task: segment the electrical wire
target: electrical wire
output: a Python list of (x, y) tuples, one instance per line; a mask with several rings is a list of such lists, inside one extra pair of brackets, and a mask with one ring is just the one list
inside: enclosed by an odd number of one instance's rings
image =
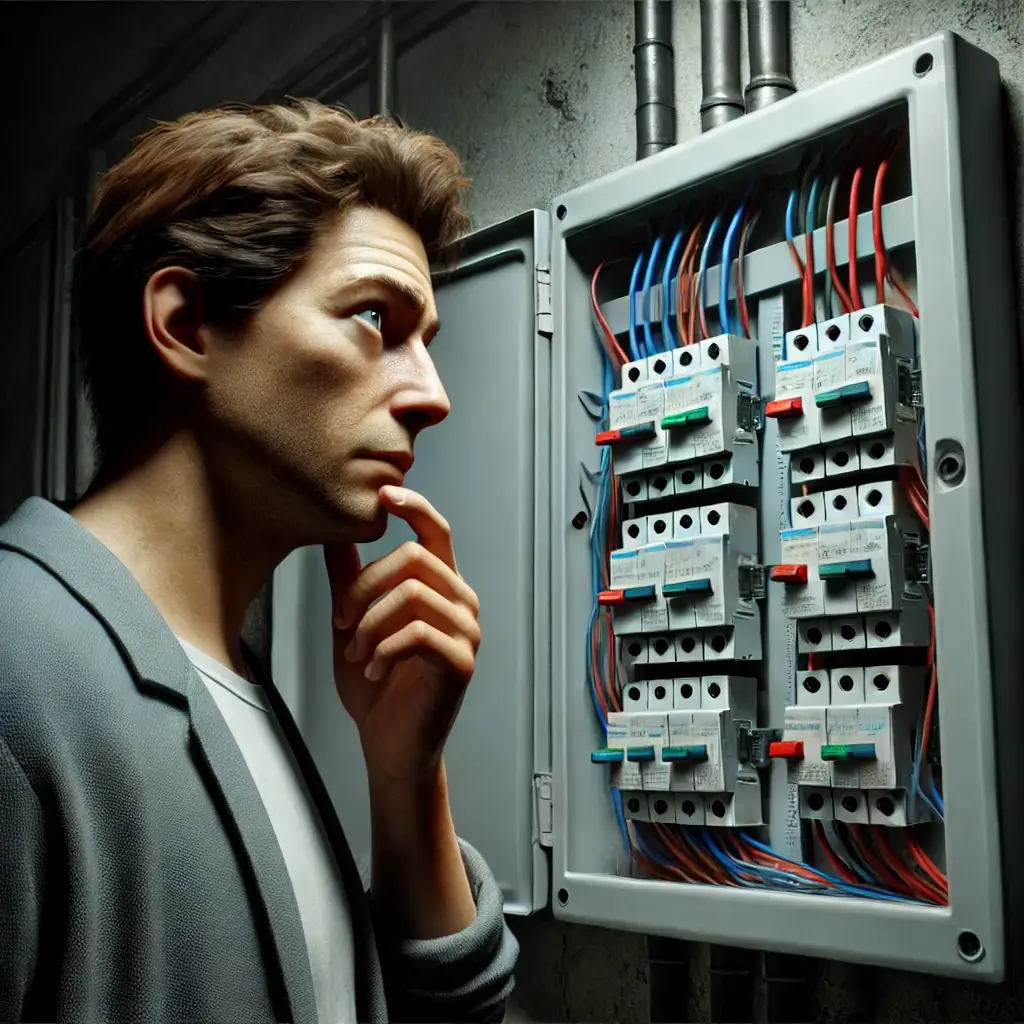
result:
[(810, 185), (804, 222), (805, 246), (805, 259), (804, 264), (806, 296), (805, 301), (809, 304), (805, 310), (805, 318), (810, 316), (804, 326), (808, 326), (816, 321), (814, 285), (814, 267), (813, 234), (816, 224), (817, 202), (820, 186), (820, 178), (816, 174)]
[(723, 241), (720, 272), (719, 305), (719, 313), (721, 332), (725, 334), (736, 333), (730, 319), (728, 308), (729, 285), (731, 281), (732, 261), (731, 253), (733, 244), (743, 220), (747, 204), (745, 200), (739, 207), (730, 222)]
[(676, 307), (678, 332), (683, 345), (692, 343), (692, 321), (689, 315), (692, 307), (692, 288), (693, 264), (705, 218), (701, 218), (688, 237), (680, 263), (680, 272), (678, 277)]
[(786, 208), (785, 221), (785, 232), (787, 244), (801, 281), (802, 301), (802, 315), (801, 326), (808, 327), (813, 321), (813, 312), (809, 307), (807, 287), (807, 277), (804, 264), (796, 247), (795, 238), (797, 230), (795, 218), (799, 195), (798, 190), (794, 188), (789, 195)]
[(706, 279), (708, 258), (722, 218), (716, 215), (711, 224), (701, 254), (697, 282), (698, 301), (699, 307), (698, 311), (702, 335), (705, 339), (709, 337), (705, 314), (706, 298)]
[(651, 326), (650, 307), (651, 290), (660, 253), (664, 238), (663, 234), (658, 236), (653, 245), (643, 281), (642, 306), (642, 328), (647, 356), (653, 356), (659, 351), (654, 339)]
[(637, 332), (637, 311), (636, 307), (637, 291), (645, 259), (645, 255), (642, 250), (637, 257), (630, 279), (629, 292), (629, 336), (631, 359), (638, 362), (642, 357)]
[(882, 214), (884, 181), (893, 153), (891, 153), (880, 161), (875, 177), (872, 207), (872, 227), (875, 256), (875, 285), (879, 303), (885, 303), (885, 283), (888, 279), (907, 304), (910, 311), (915, 317), (919, 317), (919, 311), (903, 284), (895, 279), (890, 270), (888, 255), (884, 242), (882, 227)]
[[(681, 228), (675, 235), (670, 246), (666, 259), (661, 282), (662, 318), (662, 338), (663, 350), (667, 352), (676, 347), (678, 343), (672, 327), (672, 301), (673, 292), (671, 286), (672, 270), (675, 265), (684, 234)], [(682, 262), (680, 259), (678, 269), (680, 279), (682, 276)]]
[(841, 176), (838, 172), (833, 178), (829, 189), (826, 219), (826, 253), (830, 276), (835, 293), (838, 298), (843, 313), (850, 313), (853, 309), (849, 293), (843, 285), (838, 270), (836, 258), (834, 232), (835, 211)]
[(863, 176), (863, 168), (859, 166), (855, 169), (851, 182), (848, 207), (848, 293), (852, 312), (863, 308), (863, 302), (859, 286), (857, 260), (857, 244), (860, 184)]
[(759, 211), (752, 202), (744, 219), (740, 234), (737, 262), (736, 282), (737, 304), (744, 337), (750, 339), (752, 335), (747, 300), (745, 290), (744, 269), (746, 250), (748, 238), (754, 231), (759, 215)]

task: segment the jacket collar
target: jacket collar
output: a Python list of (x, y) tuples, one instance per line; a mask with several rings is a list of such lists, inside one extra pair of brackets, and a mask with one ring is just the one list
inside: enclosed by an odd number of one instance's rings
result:
[(126, 566), (86, 528), (50, 501), (30, 497), (0, 529), (0, 545), (32, 560), (60, 580), (103, 625), (122, 653), (141, 691), (183, 704), (227, 826), (239, 835), (269, 922), (289, 1002), (291, 1018), (294, 1022), (317, 1020), (311, 972), (299, 911), (284, 860), (261, 798), (233, 736), (173, 632)]

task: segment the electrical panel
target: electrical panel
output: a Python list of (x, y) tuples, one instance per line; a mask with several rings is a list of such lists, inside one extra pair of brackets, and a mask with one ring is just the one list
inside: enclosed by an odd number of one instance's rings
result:
[[(549, 881), (540, 848), (551, 845), (551, 902), (556, 916), (589, 924), (996, 981), (1007, 973), (1009, 936), (1022, 894), (1011, 865), (1021, 852), (1015, 741), (1024, 716), (1015, 639), (1020, 619), (1022, 411), (1001, 141), (1001, 85), (995, 60), (946, 32), (556, 198), (549, 218), (532, 214), (532, 242), (511, 246), (509, 225), (475, 236), (457, 274), (436, 281), (446, 332), (441, 371), (453, 403), (478, 419), (425, 433), (426, 464), (409, 475), (452, 521), (461, 569), (488, 607), (476, 681), (449, 743), (449, 775), (459, 832), (502, 865), (515, 848), (519, 874), (502, 878), (510, 911), (540, 907)], [(290, 637), (327, 598), (299, 553), (275, 580), (274, 635), (278, 684), (312, 687), (327, 670)], [(521, 359), (507, 366), (508, 320), (489, 271), (518, 265), (514, 295), (529, 294), (527, 320), (516, 328)], [(344, 816), (353, 771), (326, 778)], [(494, 816), (493, 783), (516, 810)], [(338, 744), (325, 734), (310, 745), (330, 753)]]

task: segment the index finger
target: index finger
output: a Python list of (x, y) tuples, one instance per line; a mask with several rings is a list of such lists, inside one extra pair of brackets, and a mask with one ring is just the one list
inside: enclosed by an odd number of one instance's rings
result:
[(407, 522), (416, 534), (420, 544), (452, 569), (457, 572), (453, 543), (449, 524), (424, 496), (408, 488), (393, 486), (387, 486), (380, 489), (380, 496), (388, 511)]

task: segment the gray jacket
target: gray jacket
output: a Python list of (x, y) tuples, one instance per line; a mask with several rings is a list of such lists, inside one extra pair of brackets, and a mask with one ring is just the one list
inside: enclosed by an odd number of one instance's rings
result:
[[(49, 502), (33, 497), (0, 528), (0, 1021), (316, 1021), (312, 978), (296, 900), (267, 812), (228, 727), (169, 627), (123, 564), (73, 518)], [(326, 826), (353, 913), (357, 1009), (360, 1021), (501, 1020), (519, 948), (503, 922), (501, 893), (480, 855), (464, 843), (462, 852), (478, 908), (475, 922), (455, 936), (427, 941), (405, 941), (378, 923), (329, 798), (290, 714), (268, 679), (263, 682)]]

